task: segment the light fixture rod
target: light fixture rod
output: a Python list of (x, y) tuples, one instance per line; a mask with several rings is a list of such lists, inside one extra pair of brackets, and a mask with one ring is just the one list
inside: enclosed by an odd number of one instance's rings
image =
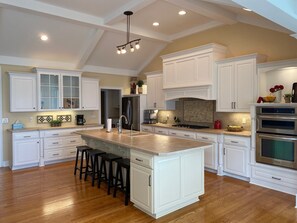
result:
[(135, 43), (138, 47), (135, 49), (139, 49), (139, 43), (141, 39), (139, 38), (140, 39), (131, 40), (130, 42), (130, 16), (134, 14), (133, 13), (132, 11), (125, 11), (124, 14), (125, 15), (127, 16), (127, 31), (126, 35), (127, 41), (125, 44), (119, 45), (117, 47), (117, 51), (118, 49), (117, 53), (119, 50), (124, 49), (125, 49), (127, 45), (130, 45), (131, 48), (133, 48), (132, 43), (134, 43), (135, 41)]

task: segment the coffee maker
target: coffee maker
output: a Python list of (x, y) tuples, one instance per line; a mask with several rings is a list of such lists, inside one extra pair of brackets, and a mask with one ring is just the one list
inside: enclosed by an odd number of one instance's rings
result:
[(83, 124), (87, 121), (84, 119), (84, 115), (76, 115), (76, 124), (79, 125), (85, 125)]
[(144, 110), (144, 119), (143, 124), (156, 124), (157, 122), (157, 120), (158, 110), (148, 109), (150, 110)]

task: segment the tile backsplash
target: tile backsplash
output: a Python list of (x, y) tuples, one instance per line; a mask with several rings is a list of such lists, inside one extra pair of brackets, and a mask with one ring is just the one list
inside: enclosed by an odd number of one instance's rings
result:
[[(178, 117), (181, 123), (202, 125), (206, 125), (212, 127), (215, 120), (221, 120), (222, 124), (222, 128), (227, 128), (228, 125), (239, 125), (244, 127), (244, 129), (249, 130), (251, 129), (251, 121), (249, 113), (242, 113), (220, 112), (215, 112), (216, 108), (215, 106), (216, 102), (215, 101), (195, 99), (188, 98), (186, 99), (179, 99), (176, 103), (176, 110), (172, 111), (166, 110), (159, 110), (158, 115), (158, 121), (162, 123), (175, 124), (174, 117)], [(245, 124), (241, 123), (245, 120)]]

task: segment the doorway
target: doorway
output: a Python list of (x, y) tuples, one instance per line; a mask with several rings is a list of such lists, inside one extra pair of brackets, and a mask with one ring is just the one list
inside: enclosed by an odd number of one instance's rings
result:
[(108, 118), (112, 119), (112, 127), (116, 127), (116, 123), (117, 123), (119, 118), (121, 114), (121, 101), (122, 93), (121, 89), (102, 89), (101, 87), (101, 124), (106, 125), (106, 122)]

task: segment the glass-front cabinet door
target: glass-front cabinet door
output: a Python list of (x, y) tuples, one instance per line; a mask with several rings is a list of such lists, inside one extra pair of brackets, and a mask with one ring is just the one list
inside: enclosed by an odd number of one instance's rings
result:
[(67, 109), (80, 109), (81, 105), (81, 99), (80, 101), (81, 94), (80, 85), (81, 79), (81, 72), (74, 71), (52, 70), (51, 69), (35, 68), (35, 69), (38, 74), (38, 84), (39, 92), (38, 90), (39, 98), (39, 105), (38, 109), (39, 111)]
[(60, 83), (59, 79), (59, 75), (55, 74), (40, 74), (40, 109), (42, 110), (46, 110), (59, 109), (59, 96), (59, 87)]
[(65, 75), (63, 73), (62, 78), (62, 94), (63, 92), (62, 101), (62, 105), (63, 109), (79, 109), (80, 107), (80, 78), (79, 76)]

